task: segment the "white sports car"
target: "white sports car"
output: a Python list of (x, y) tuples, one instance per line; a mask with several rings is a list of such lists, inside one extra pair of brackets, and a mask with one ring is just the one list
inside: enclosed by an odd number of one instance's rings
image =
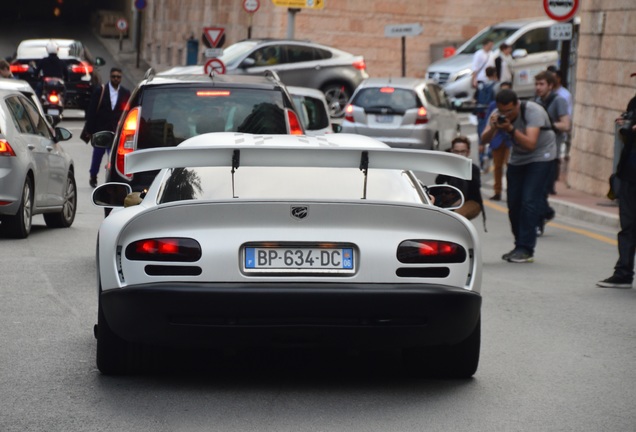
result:
[(102, 374), (128, 373), (140, 370), (144, 345), (209, 347), (308, 344), (357, 347), (402, 347), (405, 364), (418, 373), (434, 371), (448, 376), (471, 377), (477, 369), (480, 349), (481, 255), (478, 235), (472, 223), (441, 205), (450, 191), (455, 208), (464, 201), (459, 191), (447, 185), (423, 186), (412, 171), (422, 171), (471, 178), (471, 160), (460, 156), (432, 151), (392, 149), (373, 138), (339, 133), (319, 137), (212, 133), (189, 138), (177, 147), (140, 150), (126, 155), (125, 168), (128, 173), (161, 170), (139, 204), (124, 207), (124, 202), (135, 198), (127, 184), (106, 183), (92, 193), (95, 205), (115, 208), (99, 228), (97, 252), (98, 289), (97, 364)]

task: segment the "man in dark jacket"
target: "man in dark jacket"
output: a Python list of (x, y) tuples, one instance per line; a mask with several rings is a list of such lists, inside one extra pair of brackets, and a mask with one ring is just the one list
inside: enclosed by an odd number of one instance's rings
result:
[[(121, 85), (122, 73), (121, 69), (113, 67), (110, 73), (110, 82), (99, 87), (93, 92), (89, 106), (86, 112), (86, 122), (83, 133), (83, 138), (90, 139), (90, 135), (100, 131), (110, 131), (115, 132), (120, 117), (130, 97), (130, 91)], [(94, 146), (93, 150), (91, 166), (89, 171), (90, 175), (89, 183), (91, 187), (97, 187), (97, 176), (102, 159), (106, 150), (102, 148), (95, 148)]]

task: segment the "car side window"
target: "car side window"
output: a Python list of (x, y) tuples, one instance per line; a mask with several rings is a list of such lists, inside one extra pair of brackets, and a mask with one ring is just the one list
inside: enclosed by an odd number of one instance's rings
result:
[(547, 51), (552, 51), (557, 49), (557, 41), (550, 41), (549, 28), (538, 28), (525, 33), (514, 45), (514, 49), (525, 49), (530, 54)]
[(328, 59), (332, 57), (332, 53), (330, 51), (320, 48), (315, 48), (315, 51), (316, 59), (320, 60), (323, 59)]
[(254, 53), (249, 56), (255, 60), (255, 66), (259, 66), (274, 65), (278, 64), (283, 63), (281, 52), (281, 47), (272, 45), (255, 50)]
[(32, 102), (25, 98), (20, 98), (20, 102), (24, 105), (26, 112), (34, 127), (34, 131), (32, 133), (51, 139), (52, 137), (51, 133), (47, 125), (46, 121), (39, 112)]
[(289, 63), (305, 62), (308, 61), (312, 61), (316, 59), (314, 48), (312, 47), (296, 45), (286, 45), (288, 60)]
[(35, 134), (35, 129), (30, 120), (26, 110), (24, 106), (20, 102), (17, 97), (10, 97), (5, 100), (8, 106), (15, 126), (21, 133), (28, 134)]

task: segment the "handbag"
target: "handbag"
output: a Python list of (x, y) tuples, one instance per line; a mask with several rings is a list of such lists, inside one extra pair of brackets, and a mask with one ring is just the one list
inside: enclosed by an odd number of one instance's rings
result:
[(609, 180), (609, 190), (607, 194), (608, 199), (613, 200), (617, 199), (619, 198), (620, 190), (620, 186), (621, 180), (617, 177), (616, 173), (614, 173), (610, 175)]

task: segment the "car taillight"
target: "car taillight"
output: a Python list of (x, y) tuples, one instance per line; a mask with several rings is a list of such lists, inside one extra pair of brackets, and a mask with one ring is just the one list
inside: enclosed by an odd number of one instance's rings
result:
[(428, 123), (427, 111), (424, 107), (420, 107), (418, 110), (417, 115), (415, 122), (416, 126), (418, 124), (424, 124)]
[(11, 64), (10, 67), (10, 71), (13, 73), (23, 73), (28, 72), (29, 68), (29, 65), (27, 64)]
[(89, 74), (93, 72), (93, 66), (85, 62), (81, 62), (80, 64), (75, 64), (71, 66), (71, 70), (73, 73), (82, 74)]
[(125, 173), (125, 167), (124, 165), (125, 155), (135, 150), (135, 141), (139, 123), (139, 107), (136, 107), (130, 111), (124, 120), (117, 148), (116, 161), (116, 169), (119, 174), (131, 180), (133, 176), (130, 174)]
[(366, 68), (366, 64), (364, 60), (358, 60), (360, 61), (356, 61), (351, 65), (355, 68), (359, 70), (365, 70)]
[(0, 139), (0, 156), (9, 157), (15, 157), (16, 155), (9, 142), (4, 139)]
[(126, 247), (125, 255), (128, 260), (187, 262), (193, 262), (199, 260), (202, 254), (200, 245), (196, 240), (187, 238), (153, 238), (135, 241)]
[(353, 111), (353, 106), (350, 104), (348, 104), (345, 109), (345, 114), (344, 119), (345, 121), (354, 122)]
[(289, 132), (292, 135), (303, 135), (304, 133), (299, 120), (295, 112), (290, 109), (286, 109), (287, 115), (287, 120)]
[(451, 242), (432, 240), (407, 240), (400, 243), (397, 250), (397, 258), (402, 263), (414, 264), (443, 263), (460, 263), (465, 261), (467, 256), (466, 250), (461, 245)]
[(55, 93), (50, 93), (48, 96), (49, 103), (54, 104), (60, 103), (59, 102), (59, 96)]
[(395, 89), (391, 87), (382, 87), (380, 90), (381, 93), (390, 93), (388, 94), (394, 93)]
[(209, 97), (230, 96), (231, 94), (232, 93), (228, 90), (205, 90), (207, 91), (200, 90), (202, 91), (197, 91), (196, 94), (199, 97)]

